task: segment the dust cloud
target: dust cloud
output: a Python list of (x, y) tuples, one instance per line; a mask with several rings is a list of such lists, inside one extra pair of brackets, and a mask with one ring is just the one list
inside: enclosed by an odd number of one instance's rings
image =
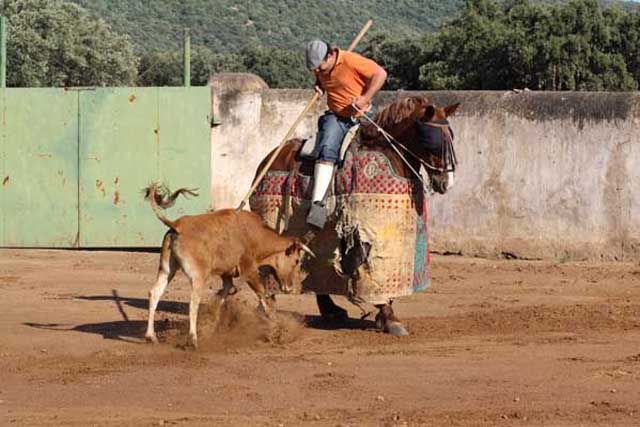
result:
[[(274, 319), (269, 319), (257, 309), (258, 301), (255, 295), (251, 292), (242, 291), (229, 297), (221, 305), (221, 300), (215, 296), (208, 301), (201, 303), (198, 318), (198, 351), (209, 352), (226, 352), (260, 346), (279, 346), (293, 342), (302, 336), (305, 328), (302, 316), (287, 312), (277, 312)], [(166, 324), (162, 341), (170, 345), (181, 348), (187, 348), (189, 322), (187, 317), (179, 320), (173, 320)]]

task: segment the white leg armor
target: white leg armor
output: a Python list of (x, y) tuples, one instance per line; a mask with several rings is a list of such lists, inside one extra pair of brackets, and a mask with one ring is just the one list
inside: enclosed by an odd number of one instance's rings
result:
[(319, 229), (323, 228), (327, 219), (327, 211), (323, 203), (328, 189), (332, 181), (334, 169), (333, 163), (316, 162), (314, 172), (314, 186), (312, 194), (312, 204), (307, 219), (307, 223)]
[(312, 203), (323, 201), (333, 177), (334, 165), (329, 163), (316, 162), (314, 172), (314, 184), (312, 196)]

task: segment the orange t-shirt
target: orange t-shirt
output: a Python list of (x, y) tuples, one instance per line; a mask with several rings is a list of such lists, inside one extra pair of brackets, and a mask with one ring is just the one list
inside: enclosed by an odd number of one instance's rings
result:
[(334, 67), (328, 75), (320, 73), (316, 74), (319, 82), (327, 94), (327, 103), (330, 110), (343, 117), (351, 117), (354, 113), (351, 105), (354, 98), (362, 95), (365, 91), (367, 84), (379, 68), (379, 65), (372, 60), (355, 53), (339, 49), (337, 59)]

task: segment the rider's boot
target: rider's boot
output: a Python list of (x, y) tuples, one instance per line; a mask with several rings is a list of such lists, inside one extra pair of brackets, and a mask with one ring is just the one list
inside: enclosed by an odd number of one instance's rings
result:
[(316, 162), (314, 173), (314, 177), (311, 209), (307, 217), (307, 224), (309, 224), (320, 229), (324, 228), (328, 215), (324, 200), (328, 189), (331, 183), (333, 177), (334, 167), (333, 163), (320, 162)]

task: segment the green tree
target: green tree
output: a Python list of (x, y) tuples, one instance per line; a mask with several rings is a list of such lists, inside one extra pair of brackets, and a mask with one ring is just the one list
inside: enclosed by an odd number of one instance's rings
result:
[[(183, 53), (175, 50), (170, 52), (152, 52), (141, 56), (137, 84), (143, 86), (183, 86)], [(197, 86), (207, 85), (210, 74), (221, 72), (242, 72), (247, 71), (241, 55), (230, 53), (214, 53), (202, 46), (194, 46), (191, 53), (191, 84)]]
[(7, 85), (17, 87), (59, 86), (126, 85), (133, 84), (136, 76), (137, 60), (128, 37), (115, 34), (103, 20), (93, 18), (83, 9), (77, 5), (60, 0), (5, 0), (0, 7), (0, 12), (8, 18), (7, 75)]
[[(244, 49), (239, 53), (215, 53), (202, 46), (196, 46), (192, 49), (191, 64), (191, 85), (207, 85), (210, 74), (222, 72), (248, 72), (260, 75), (272, 88), (287, 88), (310, 87), (313, 81), (311, 74), (306, 70), (303, 59), (303, 53), (279, 48), (265, 48), (257, 46), (251, 46)], [(171, 52), (153, 52), (143, 55), (140, 60), (138, 84), (142, 86), (179, 86), (183, 84), (183, 52), (173, 51)]]
[(504, 14), (498, 3), (491, 0), (467, 0), (458, 17), (442, 27), (440, 32), (426, 56), (426, 62), (420, 66), (420, 80), (424, 88), (433, 89), (499, 89), (509, 77), (505, 68), (506, 55), (505, 50), (508, 45), (508, 29), (505, 25)]
[(421, 38), (409, 37), (394, 37), (387, 33), (377, 33), (367, 38), (363, 45), (362, 54), (374, 60), (386, 69), (388, 76), (385, 87), (386, 90), (396, 90), (400, 89), (409, 90), (415, 90), (421, 88), (420, 75), (420, 65), (425, 62), (425, 46), (428, 42), (426, 37)]
[(271, 88), (290, 88), (311, 87), (314, 80), (311, 73), (306, 68), (302, 50), (296, 51), (278, 48), (267, 48), (256, 46), (249, 46), (241, 51), (242, 59), (247, 71), (258, 75), (264, 79)]
[(423, 54), (425, 61), (420, 67), (420, 79), (423, 89), (507, 89), (524, 87), (547, 90), (633, 90), (637, 88), (638, 28), (635, 16), (618, 9), (603, 9), (596, 0), (574, 0), (562, 5), (532, 4), (526, 0), (500, 2), (493, 0), (467, 0), (458, 17), (443, 26), (430, 47)]
[(553, 7), (552, 12), (553, 20), (557, 23), (552, 34), (554, 44), (546, 71), (547, 79), (546, 88), (554, 90), (630, 90), (637, 88), (637, 84), (627, 69), (624, 57), (617, 43), (619, 28), (612, 24), (612, 15), (603, 14), (602, 8), (596, 0), (573, 0), (563, 7)]

